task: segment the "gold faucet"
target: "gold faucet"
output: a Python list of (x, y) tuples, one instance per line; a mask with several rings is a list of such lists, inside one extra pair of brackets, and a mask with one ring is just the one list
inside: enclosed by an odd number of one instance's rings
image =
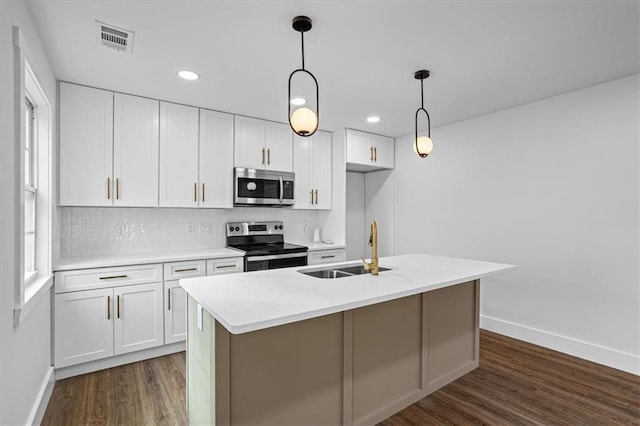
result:
[(370, 271), (371, 275), (378, 275), (379, 273), (378, 251), (377, 232), (377, 224), (374, 219), (371, 223), (370, 233), (368, 245), (372, 247), (372, 256), (370, 264), (363, 259), (362, 260), (366, 271)]

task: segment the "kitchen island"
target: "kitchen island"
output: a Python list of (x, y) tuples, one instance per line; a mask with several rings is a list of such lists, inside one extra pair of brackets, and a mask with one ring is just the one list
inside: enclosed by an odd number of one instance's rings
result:
[(329, 425), (375, 424), (477, 367), (479, 328), (479, 279), (514, 268), (509, 265), (420, 254), (380, 258), (380, 267), (391, 268), (377, 276), (366, 274), (334, 279), (322, 279), (300, 273), (318, 267), (302, 267), (254, 272), (220, 277), (206, 277), (181, 280), (180, 284), (188, 294), (187, 372), (189, 417), (192, 424)]

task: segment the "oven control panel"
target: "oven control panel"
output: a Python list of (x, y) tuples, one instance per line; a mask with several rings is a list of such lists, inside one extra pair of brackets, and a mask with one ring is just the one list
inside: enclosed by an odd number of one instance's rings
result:
[(284, 235), (284, 224), (280, 221), (266, 221), (264, 222), (234, 222), (226, 224), (226, 237), (237, 236), (266, 235)]

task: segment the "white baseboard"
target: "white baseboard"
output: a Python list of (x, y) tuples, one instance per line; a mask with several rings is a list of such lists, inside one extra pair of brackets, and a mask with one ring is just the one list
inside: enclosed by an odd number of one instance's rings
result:
[(49, 367), (40, 388), (26, 424), (31, 425), (39, 425), (42, 421), (45, 412), (50, 398), (52, 394), (55, 381), (54, 369), (53, 367)]
[(618, 351), (614, 349), (545, 331), (491, 317), (480, 316), (480, 324), (481, 328), (541, 346), (590, 361), (640, 376), (640, 356), (629, 353)]

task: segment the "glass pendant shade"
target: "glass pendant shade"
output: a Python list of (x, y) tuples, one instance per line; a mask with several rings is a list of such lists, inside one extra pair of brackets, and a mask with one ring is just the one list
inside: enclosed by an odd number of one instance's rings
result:
[(414, 150), (419, 156), (423, 158), (429, 155), (433, 148), (433, 142), (429, 137), (425, 136), (419, 136), (415, 141), (414, 146)]
[(317, 130), (318, 124), (318, 120), (315, 112), (308, 108), (303, 107), (297, 109), (291, 114), (290, 119), (290, 124), (295, 133), (302, 136), (306, 136), (312, 134)]
[[(293, 29), (301, 33), (302, 61), (302, 66), (291, 73), (289, 77), (288, 86), (288, 118), (291, 129), (298, 135), (304, 137), (312, 136), (318, 130), (319, 120), (319, 89), (317, 80), (313, 74), (305, 69), (304, 50), (304, 33), (308, 31), (312, 28), (312, 24), (311, 19), (305, 16), (299, 16), (293, 19), (292, 24)], [(292, 97), (292, 85), (296, 87), (295, 91), (296, 95)], [(300, 103), (301, 95), (303, 95), (304, 102)], [(315, 90), (315, 103), (312, 94)], [(305, 105), (304, 107), (298, 105)]]

